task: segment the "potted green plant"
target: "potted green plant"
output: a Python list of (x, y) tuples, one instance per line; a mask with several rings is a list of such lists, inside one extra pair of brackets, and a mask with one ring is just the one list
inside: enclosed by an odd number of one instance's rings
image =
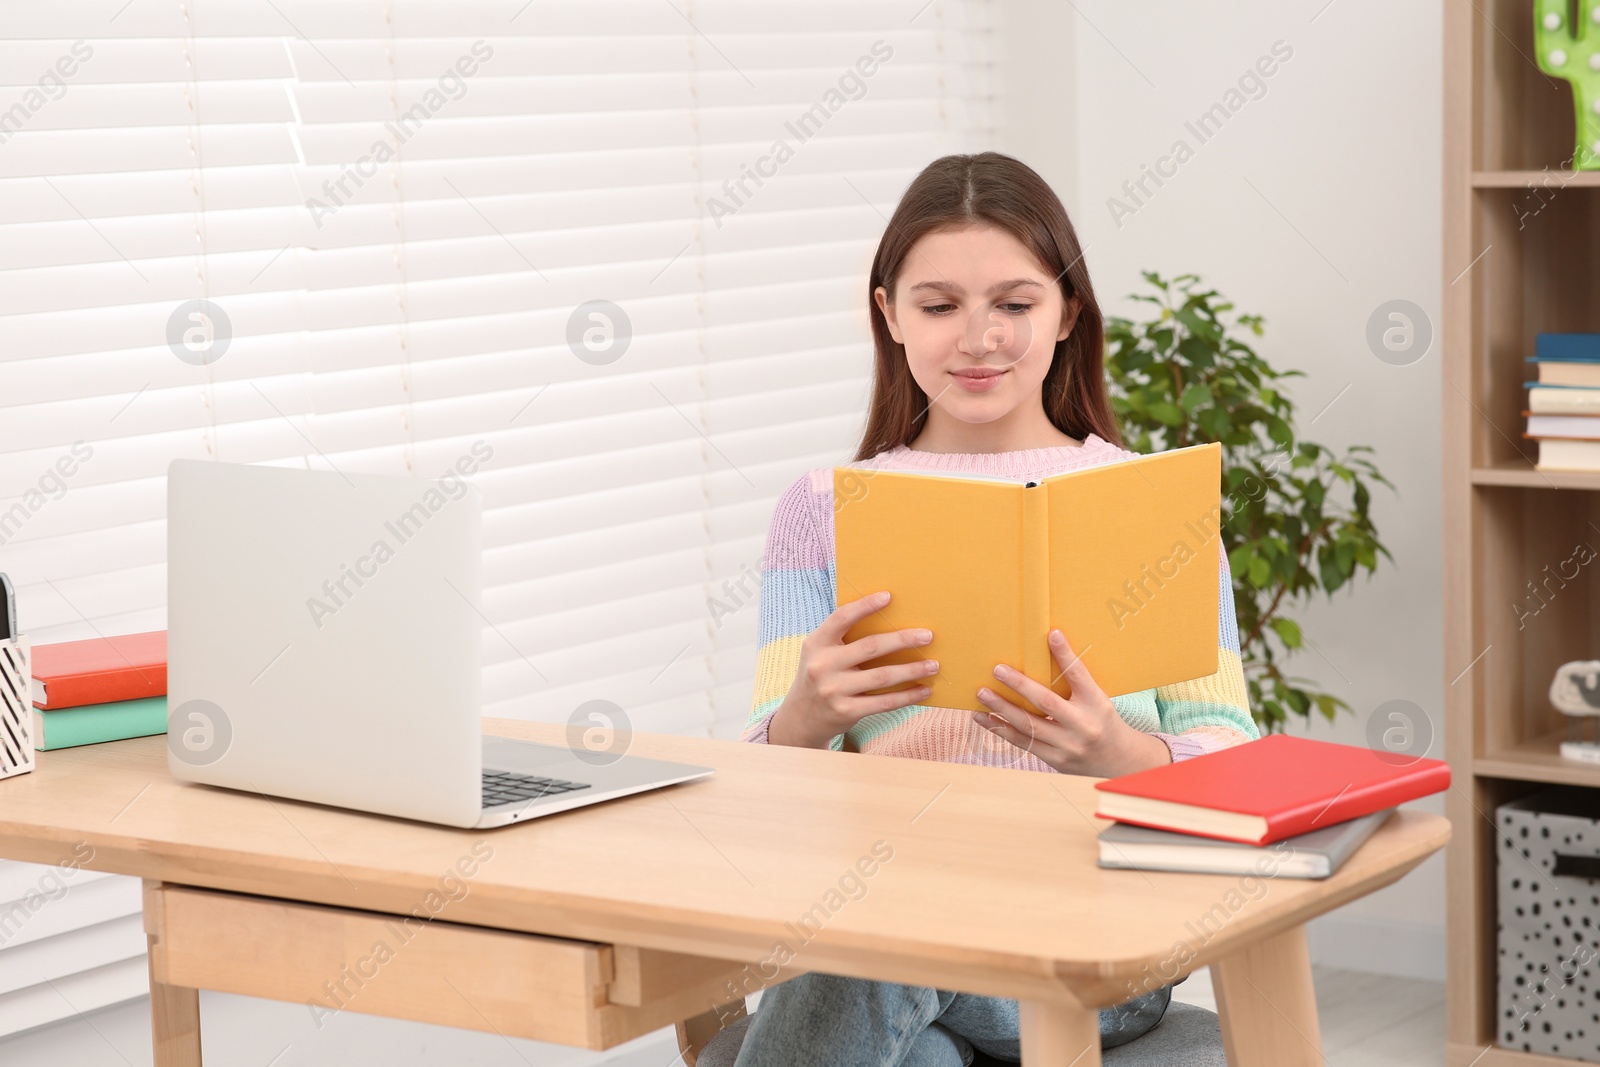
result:
[(1222, 539), (1232, 573), (1241, 653), (1252, 711), (1264, 734), (1280, 730), (1291, 712), (1308, 719), (1313, 706), (1330, 721), (1348, 704), (1337, 696), (1309, 688), (1312, 680), (1285, 675), (1281, 664), (1309, 643), (1289, 611), (1322, 591), (1330, 597), (1364, 568), (1371, 579), (1380, 555), (1394, 559), (1379, 539), (1370, 517), (1370, 483), (1394, 487), (1369, 459), (1370, 446), (1353, 445), (1341, 456), (1325, 446), (1297, 438), (1293, 404), (1279, 383), (1304, 372), (1271, 368), (1242, 338), (1263, 333), (1261, 315), (1230, 314), (1235, 306), (1189, 273), (1165, 281), (1157, 272), (1140, 272), (1155, 292), (1129, 294), (1132, 299), (1153, 304), (1152, 316), (1139, 321), (1108, 317), (1106, 335), (1111, 401), (1130, 450), (1143, 453), (1214, 441), (1222, 444)]

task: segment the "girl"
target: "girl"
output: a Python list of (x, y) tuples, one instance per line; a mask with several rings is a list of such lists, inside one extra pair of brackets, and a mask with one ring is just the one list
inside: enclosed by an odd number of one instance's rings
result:
[[(1033, 479), (1135, 456), (1121, 447), (1103, 380), (1103, 322), (1073, 226), (1054, 192), (1031, 168), (1003, 154), (987, 152), (939, 158), (913, 179), (880, 241), (869, 281), (876, 358), (873, 395), (865, 433), (851, 465), (865, 468), (940, 470)], [(929, 644), (930, 631), (915, 628), (844, 642), (850, 625), (889, 602), (884, 590), (838, 605), (833, 550), (831, 467), (798, 478), (777, 501), (763, 560), (757, 681), (745, 740), (1110, 778), (1259, 738), (1246, 696), (1227, 559), (1219, 546), (1219, 668), (1215, 675), (1111, 698), (1100, 690), (1058, 629), (1049, 640), (1073, 695), (1067, 700), (1006, 664), (995, 665), (995, 676), (1049, 714), (1041, 720), (983, 687), (976, 696), (989, 711), (970, 713), (915, 704), (932, 691), (925, 685), (872, 696), (865, 691), (924, 679), (939, 669), (933, 660), (862, 669), (859, 665), (886, 652)], [(800, 975), (766, 991), (739, 1050), (738, 1067), (965, 1067), (978, 1055), (1020, 1061), (1017, 1001), (814, 973)], [(1168, 985), (1100, 1013), (1102, 1049), (1127, 1042), (1159, 1023), (1171, 994)]]

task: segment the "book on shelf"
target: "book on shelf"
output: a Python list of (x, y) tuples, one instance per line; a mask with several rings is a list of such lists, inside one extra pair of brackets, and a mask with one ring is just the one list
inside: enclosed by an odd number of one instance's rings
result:
[[(1583, 439), (1544, 437), (1538, 439), (1539, 459), (1535, 466), (1535, 470), (1568, 471), (1600, 471), (1600, 441)], [(1529, 433), (1523, 433), (1524, 438), (1535, 439)]]
[(167, 700), (165, 696), (77, 706), (56, 710), (33, 709), (35, 749), (46, 751), (165, 733), (167, 728)]
[(1561, 415), (1536, 413), (1531, 410), (1524, 410), (1523, 414), (1528, 417), (1525, 437), (1534, 439), (1551, 438), (1568, 438), (1588, 440), (1600, 439), (1600, 410), (1590, 414), (1571, 414)]
[(1539, 442), (1535, 470), (1600, 472), (1600, 412), (1600, 333), (1539, 333), (1536, 340), (1536, 354), (1527, 360), (1537, 366), (1537, 380), (1523, 383), (1528, 389), (1527, 424), (1522, 438)]
[[(1213, 674), (1217, 671), (1220, 552), (1220, 444), (1209, 442), (1029, 480), (946, 472), (834, 467), (834, 516), (837, 602), (843, 603), (888, 589), (890, 604), (850, 627), (845, 640), (907, 628), (930, 628), (932, 643), (884, 654), (861, 665), (867, 667), (932, 659), (940, 664), (925, 706), (983, 711), (975, 692), (982, 685), (1037, 715), (1040, 709), (993, 675), (996, 664), (1008, 664), (1066, 698), (1072, 692), (1047, 643), (1050, 629), (1060, 628), (1096, 683), (1110, 696)], [(920, 684), (913, 681), (869, 691), (879, 693)]]
[(1450, 766), (1442, 760), (1396, 756), (1387, 752), (1281, 734), (1274, 734), (1220, 751), (1097, 782), (1098, 816), (1141, 826), (1261, 846), (1397, 805), (1450, 787)]
[(1571, 415), (1600, 414), (1600, 388), (1573, 386), (1542, 386), (1535, 382), (1528, 382), (1524, 385), (1529, 388), (1528, 406), (1530, 414)]
[(167, 661), (166, 630), (33, 646), (31, 661), (33, 705), (52, 710), (112, 702), (164, 696), (167, 690)]
[(1317, 879), (1330, 877), (1395, 810), (1391, 807), (1261, 846), (1154, 829), (1118, 822), (1100, 831), (1098, 866), (1112, 868)]
[(1538, 384), (1548, 386), (1600, 387), (1600, 333), (1540, 333), (1536, 335), (1535, 355), (1527, 357), (1527, 361), (1536, 365)]
[(1535, 353), (1537, 358), (1551, 360), (1600, 362), (1600, 333), (1547, 333), (1536, 334)]
[(1589, 388), (1600, 387), (1600, 361), (1582, 360), (1561, 360), (1538, 357), (1528, 357), (1528, 361), (1536, 364), (1537, 383), (1542, 386), (1575, 386)]

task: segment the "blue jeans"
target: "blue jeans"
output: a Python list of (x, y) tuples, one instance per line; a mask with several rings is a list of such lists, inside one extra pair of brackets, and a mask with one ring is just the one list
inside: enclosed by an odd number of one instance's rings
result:
[[(810, 972), (767, 989), (751, 1019), (735, 1067), (968, 1067), (977, 1051), (1012, 1064), (1021, 1061), (1018, 1005), (1016, 1000)], [(1098, 1013), (1102, 1049), (1123, 1045), (1153, 1028), (1165, 1014), (1172, 986), (1165, 986)]]

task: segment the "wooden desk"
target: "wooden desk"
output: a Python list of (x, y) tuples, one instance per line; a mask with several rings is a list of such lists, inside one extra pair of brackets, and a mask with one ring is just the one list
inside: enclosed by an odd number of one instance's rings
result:
[[(200, 1064), (198, 987), (604, 1048), (684, 1018), (703, 1034), (716, 1009), (776, 980), (813, 970), (1018, 998), (1028, 1067), (1100, 1064), (1097, 1010), (1210, 964), (1230, 1063), (1238, 1067), (1321, 1067), (1320, 1038), (1303, 923), (1397, 879), (1450, 839), (1449, 822), (1430, 813), (1397, 812), (1334, 877), (1321, 881), (1104, 870), (1095, 865), (1094, 779), (638, 733), (633, 752), (718, 767), (712, 778), (493, 831), (461, 831), (179, 783), (167, 774), (162, 736), (41, 754), (36, 772), (0, 783), (0, 857), (54, 864), (93, 848), (85, 867), (145, 878), (157, 1067)], [(561, 726), (490, 720), (491, 730), (560, 744)], [(396, 774), (426, 774), (424, 753)]]

